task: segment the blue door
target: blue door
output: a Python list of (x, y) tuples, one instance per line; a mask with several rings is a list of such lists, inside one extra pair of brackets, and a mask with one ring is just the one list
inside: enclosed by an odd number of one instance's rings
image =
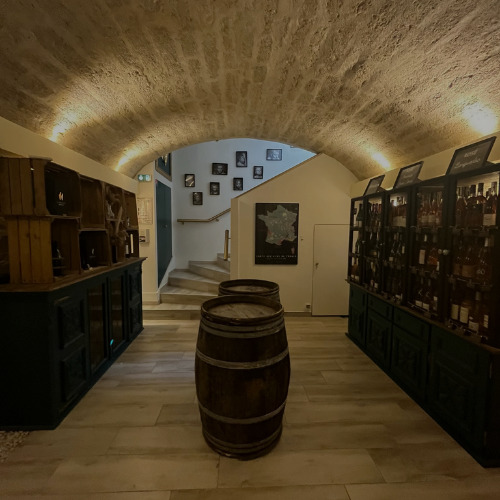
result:
[(158, 181), (156, 183), (156, 202), (157, 232), (157, 252), (158, 274), (158, 287), (164, 276), (172, 257), (172, 231), (171, 208), (171, 188)]

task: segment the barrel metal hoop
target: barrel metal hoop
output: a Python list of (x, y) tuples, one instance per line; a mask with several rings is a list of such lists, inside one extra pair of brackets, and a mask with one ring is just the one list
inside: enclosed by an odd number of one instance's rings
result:
[[(273, 335), (280, 332), (284, 327), (284, 323), (282, 317), (277, 321), (263, 325), (238, 326), (239, 330), (237, 331), (230, 329), (230, 325), (223, 325), (209, 321), (205, 318), (202, 318), (201, 323), (203, 327), (202, 330), (216, 336), (228, 338), (258, 338)], [(228, 330), (222, 330), (224, 326), (229, 328)]]
[(206, 355), (196, 348), (196, 356), (203, 362), (219, 368), (235, 370), (243, 370), (264, 368), (276, 364), (287, 357), (289, 354), (289, 350), (287, 346), (283, 351), (276, 356), (258, 361), (248, 362), (241, 361), (243, 362), (226, 361), (213, 358)]
[(247, 425), (259, 423), (270, 419), (274, 417), (284, 410), (286, 402), (286, 399), (278, 408), (264, 415), (256, 417), (246, 418), (235, 418), (219, 415), (213, 412), (205, 407), (198, 401), (199, 409), (208, 416), (218, 421), (229, 424), (236, 424)]
[(265, 449), (279, 437), (282, 431), (282, 424), (277, 429), (264, 439), (256, 442), (236, 444), (234, 443), (222, 440), (214, 436), (205, 429), (203, 431), (204, 435), (208, 441), (217, 447), (219, 451), (225, 454), (229, 453), (229, 455), (233, 454), (238, 455), (247, 452), (256, 452)]

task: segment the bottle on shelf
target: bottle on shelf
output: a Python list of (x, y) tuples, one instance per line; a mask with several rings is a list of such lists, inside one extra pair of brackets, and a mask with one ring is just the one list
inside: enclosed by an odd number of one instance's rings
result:
[(357, 227), (361, 227), (363, 224), (363, 203), (360, 203), (360, 204), (357, 210), (355, 222)]
[(429, 212), (430, 210), (429, 193), (425, 193), (422, 197), (422, 201), (421, 222), (421, 226), (424, 227), (429, 225)]
[(464, 256), (461, 268), (461, 277), (468, 279), (475, 279), (476, 267), (478, 260), (478, 256), (479, 250), (476, 244), (470, 241), (467, 246), (467, 249)]
[(418, 257), (417, 262), (419, 267), (425, 267), (427, 260), (428, 246), (427, 235), (426, 233), (421, 241), (418, 252)]
[(469, 314), (471, 310), (474, 306), (474, 302), (471, 297), (471, 291), (465, 290), (460, 306), (459, 322), (465, 327), (469, 326), (468, 325), (469, 319)]
[(442, 224), (442, 217), (443, 203), (442, 192), (440, 191), (435, 192), (436, 198), (435, 219), (435, 226), (439, 228)]
[(434, 236), (431, 244), (428, 251), (426, 259), (426, 268), (430, 271), (439, 271), (439, 257), (437, 241), (437, 236)]
[(462, 266), (467, 248), (466, 247), (463, 238), (459, 238), (457, 251), (454, 256), (452, 268), (452, 273), (456, 276), (462, 276)]
[(473, 217), (473, 226), (478, 227), (483, 226), (483, 220), (484, 208), (486, 201), (486, 199), (483, 193), (484, 189), (484, 183), (478, 183), (477, 195), (474, 206)]
[(455, 225), (458, 227), (464, 227), (465, 225), (466, 204), (465, 193), (465, 187), (457, 187), (457, 198), (455, 208)]
[(482, 285), (485, 285), (491, 283), (492, 271), (492, 266), (490, 249), (489, 244), (489, 238), (485, 237), (484, 241), (484, 245), (479, 252), (477, 264), (475, 270), (475, 280)]
[(475, 205), (476, 205), (476, 185), (471, 185), (469, 189), (469, 193), (466, 202), (465, 224), (463, 226), (468, 227), (474, 226), (475, 217), (476, 211)]
[(399, 244), (399, 235), (400, 234), (396, 233), (394, 235), (392, 244), (389, 253), (388, 258), (388, 262), (392, 264), (396, 264), (397, 255), (397, 251)]
[(474, 335), (479, 335), (479, 330), (481, 310), (481, 293), (476, 290), (475, 295), (474, 303), (469, 310), (468, 328)]
[(433, 295), (434, 295), (432, 287), (432, 282), (429, 278), (425, 287), (422, 301), (423, 303), (423, 310), (430, 313), (432, 311), (433, 303)]
[(415, 300), (414, 302), (417, 308), (423, 309), (423, 303), (425, 291), (424, 282), (423, 277), (422, 279), (421, 277), (419, 282), (416, 286)]
[(497, 182), (492, 182), (484, 207), (483, 218), (483, 226), (495, 226), (496, 224), (497, 195), (496, 191), (497, 189)]
[(480, 303), (479, 322), (479, 334), (484, 337), (488, 338), (490, 333), (489, 328), (489, 305), (488, 294), (484, 292), (482, 299)]
[(450, 307), (450, 319), (454, 322), (458, 323), (460, 320), (460, 306), (463, 299), (460, 288), (454, 287), (451, 292)]
[(436, 224), (436, 219), (437, 203), (436, 194), (438, 193), (430, 193), (429, 196), (429, 205), (427, 219), (427, 225), (430, 227), (434, 227)]

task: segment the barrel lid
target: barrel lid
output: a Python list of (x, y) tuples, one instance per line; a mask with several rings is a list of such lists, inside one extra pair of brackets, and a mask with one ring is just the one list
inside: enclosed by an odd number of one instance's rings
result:
[(264, 297), (252, 295), (223, 295), (204, 302), (201, 307), (201, 315), (204, 317), (216, 322), (235, 324), (255, 324), (261, 322), (266, 322), (278, 317), (283, 316), (283, 308), (278, 302)]
[(234, 280), (229, 280), (221, 282), (219, 286), (219, 290), (233, 291), (239, 293), (251, 292), (252, 293), (260, 293), (279, 292), (279, 285), (274, 282), (264, 280), (252, 279), (236, 279)]

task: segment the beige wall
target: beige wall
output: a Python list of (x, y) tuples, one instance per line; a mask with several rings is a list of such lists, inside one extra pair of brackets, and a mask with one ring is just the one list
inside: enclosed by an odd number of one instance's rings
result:
[(138, 188), (138, 182), (132, 178), (128, 177), (61, 145), (51, 141), (5, 119), (0, 116), (0, 148), (20, 156), (29, 157), (37, 157), (50, 158), (53, 162), (78, 172), (84, 175), (104, 181), (132, 192), (136, 193)]
[[(455, 147), (416, 161), (424, 161), (419, 177), (420, 181), (440, 176), (445, 174), (455, 151), (456, 150), (468, 145), (469, 144), (462, 144)], [(497, 138), (487, 161), (494, 162), (500, 162), (500, 131), (491, 134), (480, 138), (472, 142), (478, 142), (482, 140), (494, 136), (498, 137)], [(392, 189), (398, 173), (400, 169), (406, 165), (404, 165), (386, 173), (381, 187), (385, 189)], [(354, 184), (351, 188), (351, 198), (362, 196), (370, 179), (365, 179)]]
[[(281, 301), (286, 312), (298, 312), (307, 311), (306, 304), (312, 304), (313, 233), (315, 224), (349, 224), (350, 199), (349, 194), (351, 185), (357, 180), (341, 163), (330, 157), (320, 154), (232, 200), (231, 209), (231, 279), (240, 279), (245, 278), (270, 280), (279, 284)], [(254, 265), (254, 253), (255, 203), (299, 203), (299, 225), (298, 266)]]

